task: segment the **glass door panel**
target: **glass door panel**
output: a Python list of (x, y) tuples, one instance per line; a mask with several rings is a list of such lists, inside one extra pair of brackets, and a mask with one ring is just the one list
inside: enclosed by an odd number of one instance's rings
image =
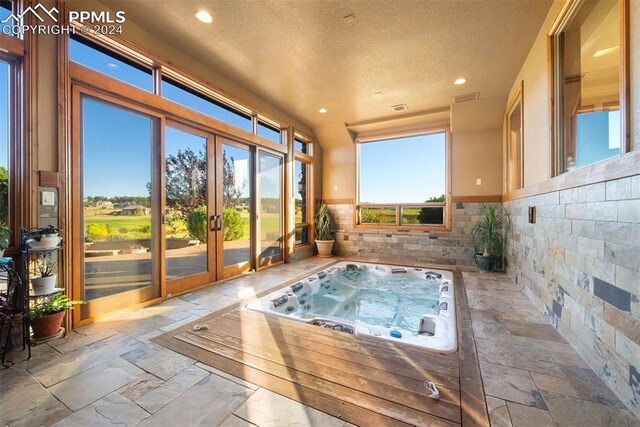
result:
[(222, 144), (223, 175), (222, 180), (222, 194), (223, 220), (222, 224), (224, 269), (228, 271), (235, 270), (236, 273), (250, 268), (251, 264), (252, 201), (251, 170), (251, 154), (249, 149), (236, 145)]
[(207, 273), (213, 271), (213, 264), (209, 262), (210, 223), (209, 194), (208, 137), (170, 126), (165, 126), (165, 158), (164, 162), (165, 184), (165, 207), (164, 222), (165, 244), (165, 276), (167, 281), (204, 274), (203, 280), (197, 284), (204, 284), (211, 280)]
[[(130, 305), (157, 296), (158, 284), (154, 282), (153, 265), (156, 217), (155, 207), (155, 196), (151, 190), (152, 186), (154, 127), (154, 118), (117, 105), (88, 98), (81, 98), (80, 154), (81, 166), (81, 178), (80, 195), (82, 202), (80, 226), (84, 236), (82, 255), (82, 280), (81, 297), (90, 304), (82, 307), (83, 313), (94, 315), (99, 313), (92, 309), (92, 302), (110, 300), (106, 305), (113, 307)], [(136, 293), (123, 298), (119, 295), (131, 292)]]
[(257, 206), (258, 210), (259, 248), (259, 262), (261, 266), (282, 260), (283, 244), (283, 157), (258, 150), (258, 169), (257, 173), (258, 189)]

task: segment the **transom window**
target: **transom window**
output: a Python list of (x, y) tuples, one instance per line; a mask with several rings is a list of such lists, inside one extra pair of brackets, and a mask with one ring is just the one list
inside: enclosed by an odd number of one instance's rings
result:
[(237, 111), (198, 92), (180, 83), (166, 77), (162, 77), (162, 88), (161, 92), (163, 97), (182, 105), (249, 132), (253, 132), (253, 124), (251, 116)]
[(625, 56), (623, 50), (626, 29), (620, 27), (620, 6), (625, 4), (616, 0), (584, 0), (576, 2), (551, 35), (553, 52), (552, 60), (554, 81), (554, 96), (555, 174), (558, 175), (624, 153), (627, 148), (627, 125), (624, 115), (627, 110), (623, 94), (625, 84), (620, 78), (621, 67), (625, 67)]
[(445, 130), (421, 135), (358, 143), (358, 198), (357, 223), (363, 225), (414, 226), (434, 226), (441, 227), (445, 225), (447, 184), (447, 136)]
[(294, 140), (294, 150), (297, 152), (310, 155), (312, 154), (312, 149), (311, 151), (312, 146), (310, 142), (305, 141), (305, 140), (298, 136), (296, 136)]
[[(0, 0), (0, 23), (8, 18), (9, 18), (13, 11), (14, 5), (12, 1), (8, 0)], [(1, 33), (10, 36), (14, 36), (13, 31), (10, 30), (10, 26), (11, 27), (18, 24), (13, 18), (5, 22), (0, 24)]]
[(70, 60), (119, 80), (137, 87), (146, 91), (153, 92), (153, 70), (128, 59), (104, 48), (87, 40), (73, 37), (69, 41), (69, 56)]
[(258, 135), (270, 140), (281, 145), (282, 141), (282, 131), (278, 128), (261, 120), (258, 120), (257, 133)]

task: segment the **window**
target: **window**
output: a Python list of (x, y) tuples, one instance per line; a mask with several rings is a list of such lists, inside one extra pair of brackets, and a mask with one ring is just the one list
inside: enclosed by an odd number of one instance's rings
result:
[(163, 77), (162, 82), (162, 88), (161, 92), (163, 97), (170, 100), (216, 119), (249, 132), (253, 132), (253, 124), (251, 116), (235, 110), (200, 93), (193, 89), (171, 79)]
[(436, 226), (441, 227), (445, 225), (448, 169), (446, 163), (448, 147), (446, 130), (432, 133), (370, 142), (359, 142), (358, 147), (358, 198), (357, 223), (364, 225), (409, 226)]
[(311, 143), (308, 142), (297, 136), (296, 136), (294, 140), (294, 150), (297, 152), (311, 155)]
[(309, 176), (310, 164), (297, 159), (294, 166), (294, 184), (295, 214), (295, 222), (296, 226), (295, 233), (295, 245), (302, 245), (310, 243), (310, 228), (312, 212), (309, 208), (309, 201), (310, 203), (309, 192), (310, 185)]
[(628, 110), (623, 102), (624, 84), (620, 78), (621, 67), (625, 67), (625, 55), (622, 48), (626, 29), (620, 30), (620, 9), (618, 0), (584, 0), (576, 3), (576, 7), (571, 8), (551, 37), (553, 54), (552, 58), (554, 97), (554, 135), (555, 175), (561, 174), (626, 152), (626, 121), (621, 113)]
[(11, 83), (12, 67), (8, 62), (0, 61), (0, 225), (10, 224), (9, 212), (10, 192), (10, 181), (9, 177), (10, 171), (11, 148), (12, 132), (12, 118), (10, 112), (15, 110), (11, 108)]
[[(7, 20), (13, 12), (13, 2), (9, 0), (0, 0), (0, 29), (2, 34), (10, 36), (15, 36), (14, 32), (12, 31), (11, 27), (18, 24), (13, 18)], [(6, 20), (8, 22), (1, 23)]]
[(522, 105), (523, 81), (520, 87), (511, 101), (508, 106), (505, 117), (506, 141), (506, 191), (510, 192), (523, 187), (523, 110)]
[(153, 74), (151, 69), (145, 67), (89, 41), (76, 38), (69, 38), (69, 56), (70, 60), (104, 74), (147, 91), (153, 92)]
[(281, 130), (276, 127), (259, 120), (258, 123), (257, 130), (258, 130), (257, 134), (276, 143), (280, 144), (282, 143)]

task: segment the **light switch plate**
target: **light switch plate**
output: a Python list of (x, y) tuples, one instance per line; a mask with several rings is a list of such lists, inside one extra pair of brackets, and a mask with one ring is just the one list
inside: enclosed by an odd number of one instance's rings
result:
[(54, 206), (55, 202), (54, 201), (54, 192), (50, 191), (42, 191), (41, 194), (41, 205), (44, 206)]
[(482, 181), (479, 177), (477, 180), (476, 178), (476, 184), (477, 186), (481, 186), (482, 185)]

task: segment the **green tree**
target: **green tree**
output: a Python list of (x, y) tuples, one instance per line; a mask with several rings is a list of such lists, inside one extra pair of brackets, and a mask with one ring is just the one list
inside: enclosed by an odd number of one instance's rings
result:
[(0, 167), (0, 224), (8, 224), (9, 219), (8, 210), (9, 210), (8, 203), (8, 187), (9, 183), (8, 181), (9, 175), (7, 169), (4, 167)]
[(190, 148), (184, 150), (180, 150), (175, 154), (167, 156), (165, 164), (166, 205), (168, 209), (171, 209), (179, 213), (185, 219), (199, 207), (206, 206), (207, 200), (207, 165), (206, 150), (204, 146), (202, 150), (195, 151)]
[(192, 210), (188, 215), (186, 219), (186, 223), (187, 229), (191, 237), (196, 239), (203, 243), (207, 241), (207, 210), (205, 206), (200, 206)]
[(235, 174), (235, 161), (233, 157), (227, 158), (227, 154), (223, 150), (223, 208), (234, 208), (237, 206), (246, 186), (246, 180), (241, 183), (236, 183)]
[(224, 241), (231, 241), (241, 239), (244, 235), (244, 223), (241, 214), (237, 210), (230, 208), (225, 208), (223, 211), (223, 237)]

